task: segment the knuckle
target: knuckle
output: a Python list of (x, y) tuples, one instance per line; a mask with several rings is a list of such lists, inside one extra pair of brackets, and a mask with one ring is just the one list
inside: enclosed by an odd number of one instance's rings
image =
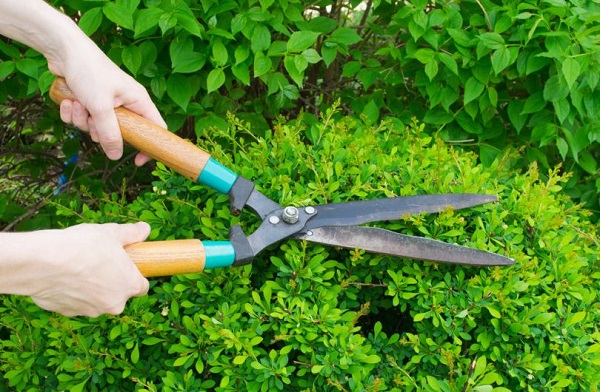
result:
[(125, 302), (123, 301), (110, 307), (106, 310), (106, 313), (112, 315), (118, 315), (122, 313), (124, 311), (125, 307)]

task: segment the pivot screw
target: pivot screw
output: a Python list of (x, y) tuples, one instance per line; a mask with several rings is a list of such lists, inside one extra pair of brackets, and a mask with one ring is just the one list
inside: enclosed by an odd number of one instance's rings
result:
[(282, 218), (286, 223), (291, 224), (298, 222), (299, 218), (299, 213), (297, 208), (290, 206), (284, 209), (282, 216)]

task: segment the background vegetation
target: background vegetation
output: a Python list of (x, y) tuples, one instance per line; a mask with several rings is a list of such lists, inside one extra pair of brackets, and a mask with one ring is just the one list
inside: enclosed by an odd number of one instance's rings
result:
[[(505, 253), (517, 260), (515, 267), (500, 269), (453, 267), (293, 243), (267, 250), (252, 266), (154, 281), (151, 295), (133, 300), (123, 316), (68, 320), (43, 312), (23, 298), (3, 297), (0, 362), (7, 390), (168, 390), (229, 389), (438, 390), (597, 390), (598, 381), (598, 230), (600, 107), (599, 5), (593, 1), (409, 1), (210, 1), (157, 0), (89, 1), (52, 1), (74, 19), (115, 61), (147, 87), (172, 129), (203, 146), (222, 162), (255, 181), (263, 192), (284, 204), (295, 205), (412, 194), (446, 192), (485, 192), (499, 195), (500, 204), (465, 211), (407, 218), (386, 227)], [(225, 199), (160, 167), (135, 169), (129, 159), (109, 163), (86, 136), (61, 124), (45, 94), (52, 80), (42, 56), (13, 42), (0, 40), (0, 113), (1, 117), (0, 220), (5, 230), (27, 230), (89, 222), (147, 220), (153, 227), (152, 238), (225, 238), (232, 222)], [(56, 194), (60, 175), (65, 186)]]

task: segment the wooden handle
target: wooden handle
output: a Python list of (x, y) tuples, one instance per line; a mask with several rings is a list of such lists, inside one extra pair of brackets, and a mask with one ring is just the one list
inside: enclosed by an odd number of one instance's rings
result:
[[(123, 139), (130, 145), (143, 152), (191, 180), (196, 181), (210, 158), (209, 154), (188, 141), (181, 138), (158, 125), (122, 107), (114, 109), (119, 123)], [(67, 85), (64, 78), (58, 77), (50, 88), (50, 98), (59, 105), (64, 99), (77, 100)]]
[(205, 266), (206, 256), (204, 246), (200, 240), (192, 239), (187, 240), (159, 241), (134, 243), (125, 247), (127, 253), (143, 275), (147, 277), (168, 276), (178, 274), (195, 273), (203, 271)]

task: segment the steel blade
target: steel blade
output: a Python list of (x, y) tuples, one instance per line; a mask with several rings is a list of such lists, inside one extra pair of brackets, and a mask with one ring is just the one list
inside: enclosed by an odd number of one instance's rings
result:
[(445, 209), (450, 208), (457, 210), (497, 201), (496, 196), (480, 194), (442, 194), (438, 195), (427, 195), (389, 198), (338, 203), (314, 206), (318, 214), (306, 224), (305, 230), (309, 230), (324, 226), (348, 226), (381, 221), (398, 220), (408, 214), (433, 213), (440, 212)]
[(460, 246), (426, 238), (409, 236), (378, 228), (354, 226), (339, 227), (335, 226), (324, 226), (299, 234), (295, 238), (323, 244), (353, 249), (359, 248), (371, 252), (388, 255), (440, 262), (456, 264), (483, 266), (504, 266), (514, 264), (514, 260), (507, 257), (484, 251)]

